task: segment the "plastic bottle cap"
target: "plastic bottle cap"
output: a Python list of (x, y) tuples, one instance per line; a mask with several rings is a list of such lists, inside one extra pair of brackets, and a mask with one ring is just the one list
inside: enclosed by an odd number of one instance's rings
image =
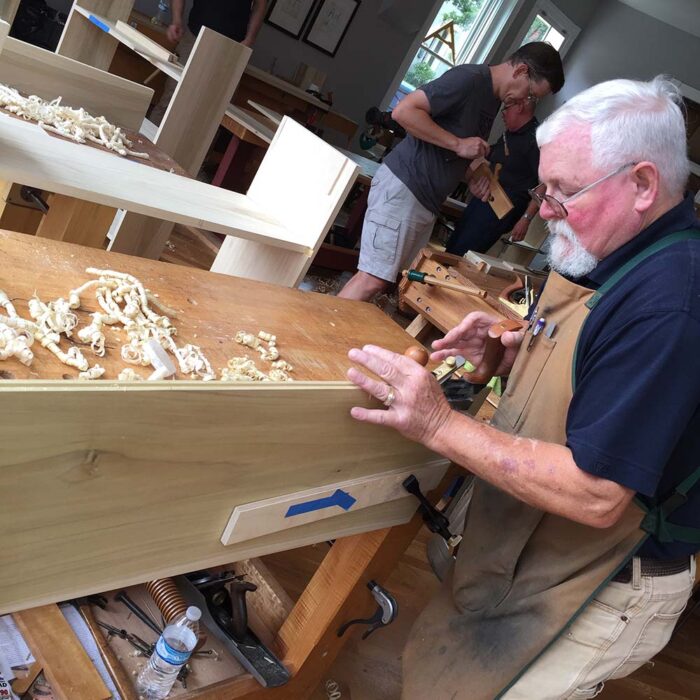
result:
[(200, 609), (195, 606), (191, 606), (187, 608), (186, 617), (191, 621), (198, 621), (201, 617), (202, 614)]

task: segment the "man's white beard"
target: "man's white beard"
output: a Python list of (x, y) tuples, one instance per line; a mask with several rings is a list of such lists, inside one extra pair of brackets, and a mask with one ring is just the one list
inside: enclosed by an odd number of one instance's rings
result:
[(549, 245), (548, 261), (552, 269), (569, 277), (578, 278), (588, 274), (596, 267), (599, 261), (595, 256), (586, 250), (575, 233), (565, 220), (561, 220), (547, 221), (547, 226), (551, 234)]

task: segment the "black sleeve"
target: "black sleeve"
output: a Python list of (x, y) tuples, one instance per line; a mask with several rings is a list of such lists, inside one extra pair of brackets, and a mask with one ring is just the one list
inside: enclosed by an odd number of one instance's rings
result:
[(467, 66), (458, 66), (448, 71), (444, 75), (420, 88), (428, 98), (432, 117), (438, 117), (444, 114), (459, 110), (474, 93), (475, 73)]

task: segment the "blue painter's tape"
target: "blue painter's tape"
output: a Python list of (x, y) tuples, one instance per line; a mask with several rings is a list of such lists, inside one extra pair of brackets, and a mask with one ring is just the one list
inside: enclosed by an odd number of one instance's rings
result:
[(101, 21), (96, 17), (90, 13), (89, 17), (89, 21), (91, 22), (103, 31), (109, 34), (110, 30), (108, 25)]
[(355, 504), (356, 499), (346, 492), (338, 488), (331, 496), (321, 498), (290, 506), (285, 516), (287, 518), (307, 513), (337, 506), (347, 511)]

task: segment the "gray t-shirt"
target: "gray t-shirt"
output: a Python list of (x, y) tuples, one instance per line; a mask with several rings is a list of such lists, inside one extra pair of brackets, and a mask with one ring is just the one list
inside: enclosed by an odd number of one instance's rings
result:
[[(501, 103), (494, 95), (490, 71), (488, 65), (461, 65), (450, 70), (442, 76), (420, 88), (428, 97), (433, 121), (449, 132), (461, 138), (478, 136), (487, 141), (494, 120)], [(397, 178), (401, 180), (421, 203), (432, 212), (437, 213), (446, 197), (452, 193), (464, 176), (470, 161), (459, 157), (453, 152), (408, 135), (383, 161)]]

